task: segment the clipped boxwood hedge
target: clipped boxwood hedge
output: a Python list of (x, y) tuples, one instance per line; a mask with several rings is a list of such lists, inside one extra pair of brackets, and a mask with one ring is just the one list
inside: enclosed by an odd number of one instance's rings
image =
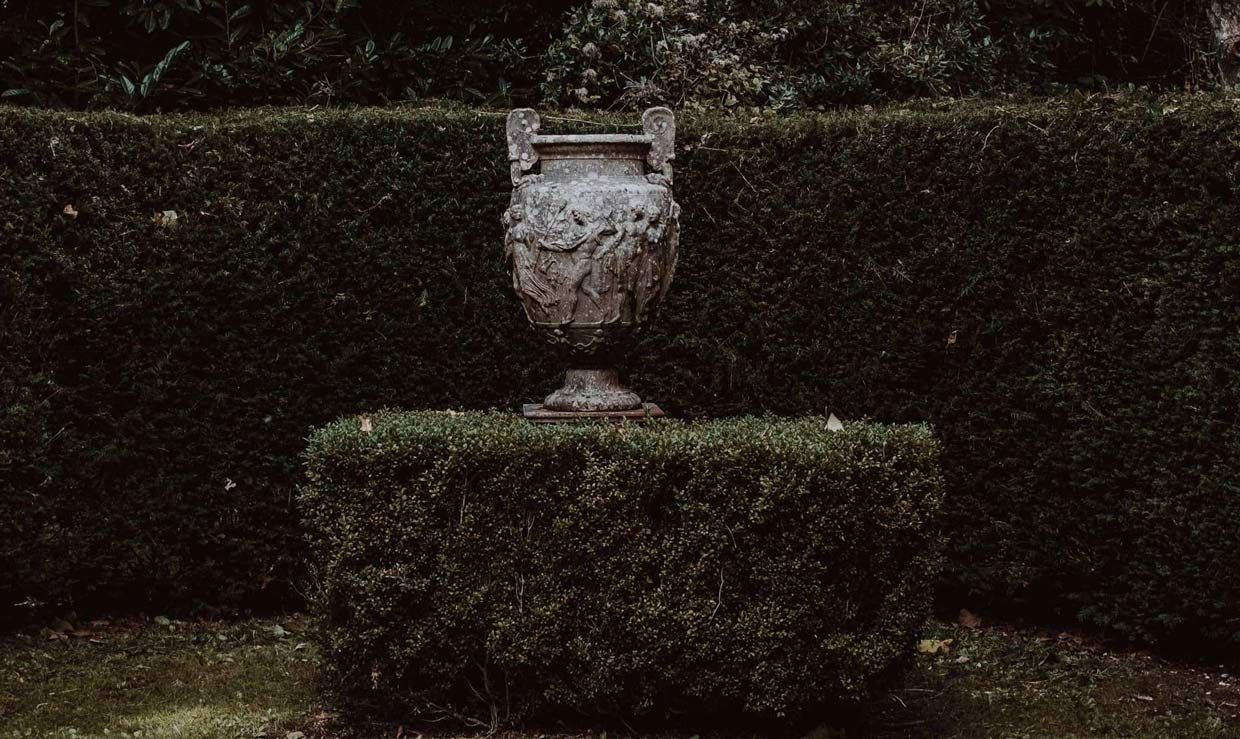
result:
[(936, 519), (943, 492), (935, 441), (926, 427), (855, 423), (832, 433), (822, 417), (797, 420), (741, 419), (684, 424), (542, 426), (509, 414), (431, 412), (342, 419), (312, 436), (308, 452), (308, 481), (300, 493), (320, 575), (321, 643), (332, 682), (354, 700), (425, 718), (468, 717), (487, 725), (570, 714), (660, 720), (675, 716), (745, 713), (797, 722), (820, 715), (831, 705), (859, 699), (909, 653), (927, 614), (942, 554)]
[[(1203, 639), (1240, 646), (1240, 250), (1240, 102), (1224, 98), (1091, 98), (982, 102), (780, 118), (680, 116), (676, 196), (683, 206), (682, 258), (662, 323), (647, 337), (633, 379), (643, 395), (679, 415), (835, 413), (845, 418), (933, 422), (943, 444), (950, 543), (945, 598), (1106, 626), (1148, 640)], [(30, 599), (81, 608), (288, 603), (304, 550), (290, 501), (308, 429), (366, 408), (514, 408), (553, 389), (558, 371), (525, 327), (502, 263), (501, 213), (509, 197), (501, 112), (436, 109), (277, 111), (142, 118), (0, 109), (0, 609)], [(548, 117), (548, 130), (586, 126)]]

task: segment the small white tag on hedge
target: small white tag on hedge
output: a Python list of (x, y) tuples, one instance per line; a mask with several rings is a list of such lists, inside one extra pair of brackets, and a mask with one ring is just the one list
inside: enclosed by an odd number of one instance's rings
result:
[(829, 431), (838, 431), (843, 430), (844, 427), (842, 422), (832, 413), (828, 417), (826, 426)]

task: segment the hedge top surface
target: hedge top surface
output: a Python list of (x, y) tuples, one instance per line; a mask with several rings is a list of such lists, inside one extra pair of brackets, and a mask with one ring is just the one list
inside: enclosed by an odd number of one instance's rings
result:
[(372, 463), (417, 458), (430, 447), (441, 452), (445, 441), (462, 449), (479, 445), (495, 448), (521, 448), (535, 455), (568, 444), (599, 444), (628, 451), (702, 458), (777, 453), (784, 458), (812, 460), (817, 466), (828, 466), (859, 454), (890, 462), (902, 455), (937, 455), (939, 449), (927, 424), (886, 425), (862, 421), (846, 423), (840, 431), (829, 431), (825, 417), (813, 416), (796, 418), (750, 417), (689, 421), (658, 419), (640, 425), (597, 422), (574, 424), (534, 424), (513, 413), (440, 411), (382, 411), (372, 415), (342, 418), (312, 434), (307, 453), (312, 475), (333, 464)]
[[(1109, 119), (1116, 124), (1135, 117), (1154, 120), (1173, 113), (1240, 115), (1240, 99), (1227, 95), (1198, 93), (1147, 97), (1117, 94), (995, 99), (982, 98), (919, 100), (873, 108), (869, 106), (788, 114), (692, 110), (678, 111), (678, 124), (690, 134), (701, 135), (713, 131), (783, 134), (797, 130), (847, 133), (901, 123), (937, 126), (941, 131), (952, 121), (962, 126), (1006, 118), (1036, 121), (1061, 119), (1065, 114)], [(185, 133), (228, 133), (259, 129), (304, 131), (306, 126), (384, 127), (433, 122), (440, 125), (484, 126), (501, 141), (506, 109), (473, 108), (446, 101), (378, 107), (261, 107), (223, 110), (209, 113), (171, 113), (140, 116), (119, 111), (64, 112), (0, 104), (0, 124), (23, 121), (38, 124), (139, 127)], [(548, 111), (544, 116), (547, 131), (577, 132), (584, 130), (624, 132), (639, 131), (640, 123), (632, 113), (565, 111)], [(504, 149), (495, 150), (496, 162), (503, 159)], [(697, 143), (685, 140), (684, 148), (691, 150)], [(0, 146), (21, 142), (0, 140)]]

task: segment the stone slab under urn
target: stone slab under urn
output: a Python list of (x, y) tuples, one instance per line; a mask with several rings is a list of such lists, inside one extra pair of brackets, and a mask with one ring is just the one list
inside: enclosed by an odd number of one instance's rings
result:
[(619, 369), (643, 330), (651, 323), (670, 287), (677, 262), (680, 209), (671, 195), (675, 126), (671, 110), (657, 106), (644, 112), (642, 134), (541, 135), (539, 117), (533, 109), (514, 109), (507, 118), (507, 137), (513, 189), (509, 208), (504, 212), (505, 254), (511, 268), (513, 284), (531, 326), (557, 351), (567, 368), (565, 382), (540, 405), (524, 406), (525, 417), (542, 421), (567, 421), (591, 418), (646, 418), (663, 414), (623, 384)]
[(548, 409), (544, 404), (523, 404), (522, 409), (523, 416), (530, 421), (537, 423), (558, 423), (597, 419), (601, 420), (638, 421), (665, 417), (665, 413), (658, 405), (651, 403), (643, 403), (639, 408), (621, 411), (612, 410), (608, 411), (557, 411)]

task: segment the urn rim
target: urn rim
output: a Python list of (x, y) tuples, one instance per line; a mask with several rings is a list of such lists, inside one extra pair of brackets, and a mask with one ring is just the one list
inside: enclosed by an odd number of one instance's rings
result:
[(646, 160), (653, 145), (651, 137), (642, 135), (622, 134), (591, 134), (589, 135), (538, 135), (531, 137), (531, 143), (539, 159), (548, 161), (578, 159)]
[(536, 147), (540, 145), (587, 144), (626, 144), (651, 146), (655, 137), (643, 134), (534, 134), (529, 137), (530, 143)]

